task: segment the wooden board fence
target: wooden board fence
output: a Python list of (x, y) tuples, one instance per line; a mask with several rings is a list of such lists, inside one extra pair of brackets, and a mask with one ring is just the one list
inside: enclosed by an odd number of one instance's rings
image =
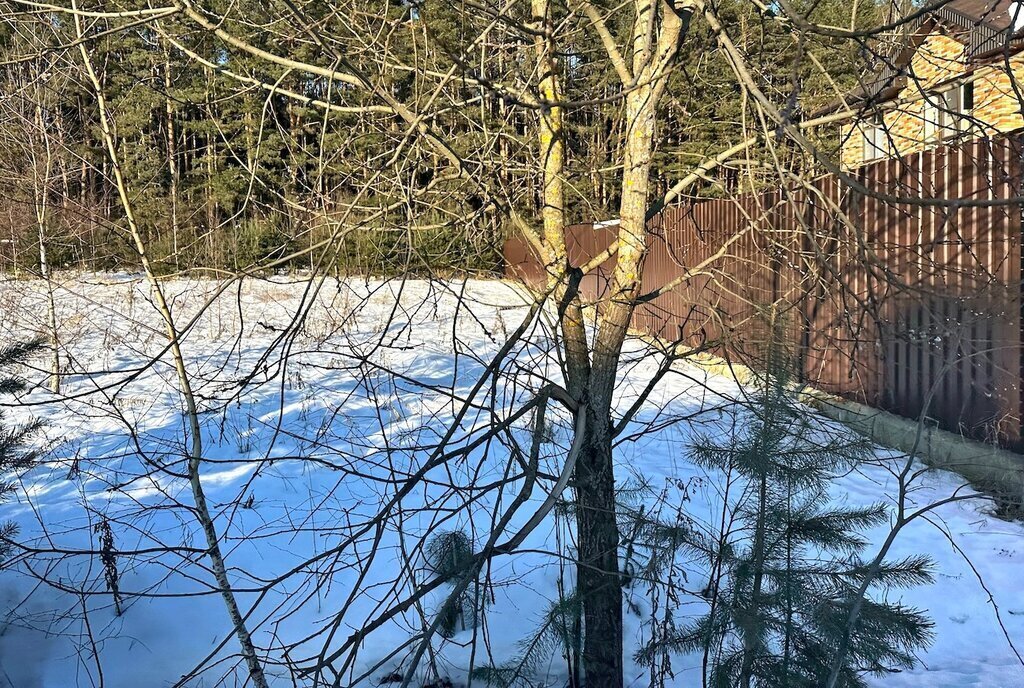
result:
[[(943, 147), (862, 167), (845, 178), (825, 176), (803, 185), (729, 199), (693, 201), (667, 208), (650, 222), (651, 240), (643, 274), (645, 292), (661, 287), (691, 269), (695, 273), (676, 289), (636, 308), (633, 327), (668, 339), (716, 343), (720, 354), (754, 364), (765, 339), (762, 310), (773, 307), (784, 315), (800, 377), (816, 387), (979, 439), (1022, 451), (1021, 266), (1021, 138), (1010, 136)], [(617, 228), (579, 225), (568, 228), (570, 260), (576, 266), (608, 247)], [(521, 240), (509, 240), (505, 254), (509, 273), (534, 281), (544, 278), (541, 266)], [(614, 260), (609, 261), (582, 282), (584, 297), (597, 302), (606, 294)]]

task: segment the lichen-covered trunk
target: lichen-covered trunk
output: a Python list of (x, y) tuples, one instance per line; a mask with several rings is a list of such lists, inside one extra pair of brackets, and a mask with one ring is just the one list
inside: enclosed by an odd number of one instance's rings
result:
[(547, 275), (548, 286), (561, 310), (560, 326), (566, 363), (567, 389), (576, 400), (584, 398), (590, 369), (588, 348), (581, 303), (574, 289), (569, 286), (565, 272), (568, 267), (568, 257), (565, 236), (565, 208), (564, 204), (565, 162), (564, 108), (557, 104), (562, 98), (559, 80), (549, 0), (530, 0), (535, 25), (540, 29), (535, 41), (539, 72), (538, 90), (544, 102), (553, 104), (540, 109), (538, 132), (538, 143), (543, 169), (541, 198), (543, 205), (541, 211), (543, 223), (542, 242), (545, 252), (543, 256)]
[(594, 345), (593, 368), (593, 393), (601, 404), (611, 408), (611, 397), (614, 387), (619, 356), (640, 291), (643, 266), (647, 248), (646, 219), (648, 204), (649, 178), (653, 152), (656, 89), (650, 86), (638, 88), (626, 97), (627, 128), (623, 159), (624, 164), (617, 257), (607, 304), (602, 315), (598, 335)]
[(577, 594), (582, 601), (583, 642), (581, 662), (584, 686), (619, 688), (622, 684), (622, 600), (618, 577), (618, 535), (615, 518), (609, 407), (592, 406), (588, 403), (592, 371), (581, 302), (567, 275), (569, 266), (565, 232), (564, 184), (565, 180), (565, 145), (563, 108), (556, 104), (561, 98), (549, 0), (532, 0), (531, 7), (535, 27), (539, 29), (535, 42), (539, 73), (538, 89), (544, 103), (540, 109), (538, 132), (539, 150), (543, 166), (542, 189), (542, 244), (549, 287), (561, 312), (559, 324), (567, 390), (580, 406), (577, 412), (587, 414), (588, 437), (575, 467), (578, 560), (577, 565)]
[[(640, 288), (647, 243), (646, 221), (657, 104), (665, 89), (665, 72), (676, 53), (682, 28), (682, 8), (667, 3), (661, 10), (653, 0), (638, 0), (632, 46), (635, 81), (625, 93), (625, 120), (622, 188), (616, 262), (610, 298), (602, 304), (592, 346), (588, 341), (581, 302), (572, 285), (581, 275), (568, 261), (564, 210), (565, 139), (550, 0), (531, 0), (539, 79), (539, 151), (543, 166), (543, 229), (540, 246), (548, 274), (548, 285), (560, 309), (561, 344), (567, 389), (578, 405), (577, 413), (586, 414), (584, 448), (576, 462), (573, 476), (576, 495), (577, 543), (577, 594), (582, 606), (583, 643), (582, 654), (583, 684), (588, 688), (623, 688), (623, 601), (618, 551), (619, 542), (613, 452), (613, 398), (620, 356)], [(652, 29), (660, 15), (660, 32)]]
[(619, 536), (615, 498), (615, 483), (611, 428), (613, 397), (620, 355), (640, 288), (644, 256), (646, 252), (646, 212), (653, 137), (654, 109), (652, 88), (642, 87), (627, 97), (627, 120), (629, 124), (625, 149), (618, 252), (610, 297), (601, 315), (599, 329), (594, 343), (586, 406), (591, 433), (586, 450), (577, 463), (576, 474), (579, 557), (579, 593), (583, 601), (585, 634), (583, 651), (587, 688), (621, 688), (623, 681), (622, 589), (618, 554)]

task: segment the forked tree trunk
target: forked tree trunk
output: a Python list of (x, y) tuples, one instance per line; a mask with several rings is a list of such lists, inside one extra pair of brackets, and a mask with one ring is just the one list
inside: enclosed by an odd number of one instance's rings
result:
[[(587, 414), (588, 435), (585, 448), (577, 461), (574, 473), (577, 499), (577, 596), (582, 601), (583, 635), (582, 667), (585, 687), (616, 688), (622, 685), (622, 600), (618, 572), (618, 535), (615, 513), (609, 406), (589, 404), (592, 369), (581, 304), (578, 297), (564, 279), (568, 261), (565, 238), (564, 180), (565, 176), (565, 144), (562, 106), (550, 105), (540, 107), (538, 142), (544, 173), (542, 182), (543, 256), (548, 275), (548, 284), (562, 310), (560, 324), (568, 392), (580, 404), (577, 412)], [(539, 30), (535, 40), (539, 72), (539, 93), (550, 104), (561, 100), (550, 0), (532, 0), (531, 10), (534, 26)]]
[[(538, 88), (541, 98), (538, 133), (539, 151), (543, 166), (543, 228), (541, 248), (548, 275), (548, 284), (561, 310), (560, 326), (567, 390), (579, 405), (577, 412), (586, 414), (585, 448), (575, 466), (577, 537), (577, 594), (583, 608), (583, 684), (588, 688), (621, 688), (623, 684), (623, 601), (619, 565), (612, 435), (612, 403), (622, 346), (640, 289), (643, 264), (647, 244), (646, 219), (657, 104), (664, 91), (667, 71), (676, 56), (687, 10), (656, 0), (637, 0), (630, 56), (636, 78), (626, 85), (626, 123), (617, 264), (613, 275), (611, 298), (601, 312), (593, 347), (589, 347), (581, 303), (570, 282), (579, 278), (567, 260), (564, 199), (565, 148), (560, 86), (550, 0), (531, 0), (531, 6), (539, 73)], [(623, 76), (629, 71), (622, 56), (615, 52)]]

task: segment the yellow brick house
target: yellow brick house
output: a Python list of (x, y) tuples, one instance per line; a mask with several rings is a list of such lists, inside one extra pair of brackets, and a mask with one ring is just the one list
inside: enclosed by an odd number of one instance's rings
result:
[(952, 0), (914, 18), (905, 28), (888, 57), (879, 60), (877, 72), (864, 78), (861, 87), (832, 109), (853, 108), (860, 114), (856, 122), (841, 128), (841, 163), (847, 168), (960, 140), (1024, 128), (1024, 2), (1009, 0)]

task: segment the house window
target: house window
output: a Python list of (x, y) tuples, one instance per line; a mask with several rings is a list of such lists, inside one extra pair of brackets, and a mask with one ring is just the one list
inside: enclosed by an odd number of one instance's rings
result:
[(970, 116), (974, 106), (974, 92), (973, 83), (965, 83), (927, 94), (924, 105), (924, 138), (929, 141), (955, 136), (970, 129)]
[(956, 135), (960, 129), (962, 120), (962, 91), (959, 86), (940, 92), (939, 97), (939, 122), (938, 137), (943, 138)]
[(877, 114), (863, 127), (864, 144), (863, 159), (867, 161), (871, 161), (886, 157), (891, 153), (891, 139), (887, 128), (885, 124), (883, 115)]
[(938, 137), (940, 122), (940, 108), (941, 98), (938, 93), (930, 93), (925, 96), (925, 100), (923, 104), (923, 132), (925, 141), (932, 141)]

